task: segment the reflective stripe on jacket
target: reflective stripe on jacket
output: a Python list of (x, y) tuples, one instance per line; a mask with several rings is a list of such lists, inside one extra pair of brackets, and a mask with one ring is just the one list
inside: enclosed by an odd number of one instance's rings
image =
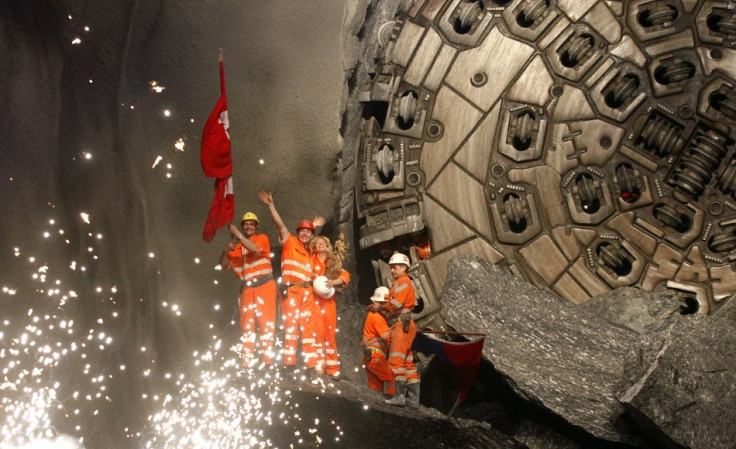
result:
[(360, 344), (366, 348), (375, 348), (381, 351), (386, 355), (389, 349), (389, 338), (390, 330), (384, 318), (379, 313), (369, 312), (366, 317), (363, 332), (363, 338)]
[(256, 253), (251, 252), (241, 243), (237, 244), (234, 250), (228, 252), (228, 258), (230, 266), (239, 278), (245, 282), (260, 278), (267, 275), (272, 274), (272, 267), (270, 259), (270, 243), (267, 235), (263, 234), (255, 234), (250, 240), (259, 247), (260, 251)]
[(294, 282), (298, 283), (305, 282), (311, 282), (314, 276), (312, 261), (312, 256), (296, 236), (290, 235), (283, 244), (282, 253), (281, 266), (282, 278), (284, 282)]
[(392, 321), (402, 316), (409, 316), (415, 305), (415, 291), (411, 283), (411, 278), (405, 274), (394, 281), (388, 295), (388, 301), (382, 306), (382, 313), (387, 322)]
[[(316, 254), (313, 257), (313, 273), (315, 277), (325, 275), (327, 266), (320, 260)], [(350, 275), (345, 269), (341, 269), (338, 278), (342, 280), (344, 284), (341, 286), (336, 288), (337, 293), (340, 293), (349, 283), (351, 279)], [(334, 300), (334, 296), (330, 299)], [(316, 293), (315, 291), (315, 295), (318, 296)]]

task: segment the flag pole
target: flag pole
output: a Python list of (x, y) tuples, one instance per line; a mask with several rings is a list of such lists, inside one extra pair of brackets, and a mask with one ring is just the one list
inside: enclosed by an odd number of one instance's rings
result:
[(461, 400), (460, 393), (458, 392), (456, 399), (450, 410), (447, 414), (448, 417), (452, 417), (453, 414), (457, 408), (460, 404)]

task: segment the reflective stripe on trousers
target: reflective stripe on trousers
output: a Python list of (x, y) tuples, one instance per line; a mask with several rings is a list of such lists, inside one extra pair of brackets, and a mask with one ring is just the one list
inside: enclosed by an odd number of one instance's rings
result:
[(403, 332), (403, 324), (400, 320), (391, 326), (390, 331), (389, 365), (396, 381), (406, 381), (409, 373), (416, 374), (416, 366), (414, 365), (411, 347), (416, 334), (416, 326), (413, 320), (410, 321), (410, 327), (408, 333)]
[(295, 365), (298, 342), (297, 338), (301, 338), (302, 348), (302, 354), (308, 368), (314, 368), (316, 364), (316, 356), (314, 348), (315, 334), (315, 327), (313, 314), (314, 304), (311, 287), (290, 286), (286, 292), (286, 296), (281, 299), (282, 320), (286, 337), (284, 341), (284, 365)]
[(246, 358), (252, 358), (255, 351), (257, 336), (263, 362), (270, 364), (274, 355), (273, 350), (276, 316), (276, 283), (272, 280), (260, 286), (242, 289), (240, 297), (240, 323), (242, 331), (243, 346), (242, 351)]
[(318, 355), (318, 369), (323, 366), (327, 376), (339, 373), (339, 357), (336, 348), (337, 315), (335, 299), (331, 298), (327, 299), (315, 294), (314, 297), (317, 310), (316, 326)]

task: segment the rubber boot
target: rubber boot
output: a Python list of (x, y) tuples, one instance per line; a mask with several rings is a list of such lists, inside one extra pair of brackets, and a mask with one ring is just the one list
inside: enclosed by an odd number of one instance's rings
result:
[(406, 381), (397, 381), (394, 383), (395, 395), (390, 399), (385, 400), (385, 403), (392, 405), (396, 405), (402, 407), (406, 404), (406, 400), (404, 395), (406, 391)]
[(382, 394), (384, 399), (390, 399), (394, 396), (388, 392), (392, 384), (387, 381), (383, 381), (383, 387)]
[(406, 403), (412, 406), (419, 406), (420, 390), (420, 383), (418, 382), (407, 384)]
[(307, 379), (310, 383), (314, 384), (318, 384), (321, 380), (321, 378), (322, 372), (318, 370), (315, 368), (309, 368), (311, 369), (307, 369)]

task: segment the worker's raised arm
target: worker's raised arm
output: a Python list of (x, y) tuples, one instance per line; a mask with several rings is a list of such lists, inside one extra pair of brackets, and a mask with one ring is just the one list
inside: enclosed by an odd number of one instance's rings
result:
[(256, 243), (249, 239), (245, 238), (238, 228), (234, 224), (230, 224), (228, 229), (231, 234), (236, 238), (238, 242), (242, 243), (245, 248), (252, 254), (260, 254), (262, 251), (260, 247)]
[(290, 233), (288, 229), (283, 222), (275, 206), (272, 194), (262, 191), (258, 193), (259, 199), (268, 206), (271, 216), (275, 226), (276, 226), (279, 237), (282, 242), (285, 242), (288, 237)]

